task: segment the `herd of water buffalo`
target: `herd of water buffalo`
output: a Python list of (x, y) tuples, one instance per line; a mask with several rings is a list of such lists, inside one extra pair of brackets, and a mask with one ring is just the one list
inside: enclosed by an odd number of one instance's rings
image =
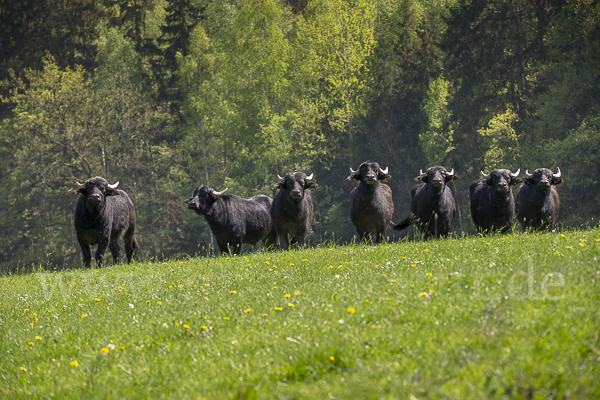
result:
[[(203, 185), (197, 188), (185, 202), (188, 208), (205, 217), (222, 253), (240, 254), (242, 243), (255, 244), (262, 241), (267, 248), (273, 249), (304, 245), (312, 220), (313, 208), (311, 191), (317, 187), (312, 175), (301, 172), (289, 172), (275, 183), (273, 197), (258, 195), (247, 199)], [(426, 239), (430, 237), (447, 237), (456, 211), (455, 201), (447, 183), (456, 181), (460, 177), (440, 166), (435, 166), (423, 171), (414, 179), (417, 183), (411, 190), (411, 211), (408, 217), (396, 224), (391, 221), (394, 207), (391, 189), (385, 183), (391, 176), (375, 162), (363, 162), (347, 179), (359, 183), (350, 193), (350, 217), (362, 241), (370, 243), (373, 234), (377, 243), (384, 241), (387, 228), (402, 230), (415, 223)], [(520, 169), (514, 173), (507, 169), (497, 169), (470, 184), (470, 206), (473, 220), (480, 233), (508, 232), (516, 215), (524, 230), (553, 230), (558, 216), (559, 198), (555, 185), (562, 183), (560, 168), (556, 174), (545, 168), (539, 168), (530, 174), (527, 170), (524, 178), (518, 178)], [(136, 216), (133, 204), (127, 193), (117, 188), (118, 182), (111, 185), (103, 177), (94, 177), (77, 186), (74, 192), (81, 196), (77, 202), (74, 221), (78, 241), (82, 249), (84, 265), (89, 268), (91, 261), (90, 246), (97, 245), (96, 262), (102, 266), (106, 247), (110, 249), (115, 264), (120, 260), (120, 240), (124, 241), (127, 261), (131, 262), (134, 254), (140, 247), (135, 237)], [(510, 186), (521, 183), (514, 200)]]

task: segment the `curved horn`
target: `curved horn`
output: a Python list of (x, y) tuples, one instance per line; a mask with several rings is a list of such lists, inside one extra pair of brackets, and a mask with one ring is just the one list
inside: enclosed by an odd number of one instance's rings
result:
[(382, 167), (379, 167), (380, 172), (383, 174), (388, 174), (388, 171), (389, 167), (385, 167), (387, 168), (384, 170), (380, 168)]
[(488, 178), (491, 176), (486, 174), (482, 171), (480, 171), (482, 176), (487, 179)]
[(314, 173), (311, 173), (311, 175), (306, 177), (306, 180), (312, 180), (313, 178)]
[(420, 171), (420, 175), (423, 175), (423, 172), (421, 168)]
[(280, 182), (284, 182), (285, 180), (285, 178), (280, 176), (279, 175), (278, 173), (277, 176)]
[(223, 189), (225, 190), (219, 192), (213, 191), (213, 195), (218, 196), (220, 196), (225, 193), (228, 189), (227, 187), (226, 189)]
[(350, 166), (350, 171), (352, 176), (353, 175), (357, 173), (359, 171), (354, 171)]
[(532, 175), (528, 173), (528, 169), (526, 169), (525, 176), (527, 178), (528, 178)]
[(452, 176), (453, 174), (454, 176), (454, 167), (448, 174)]
[(80, 188), (84, 188), (85, 186), (85, 184), (82, 184), (77, 181), (76, 182), (76, 183), (79, 189)]
[(514, 173), (511, 172), (510, 174), (511, 176), (516, 178), (516, 176), (517, 178), (520, 172), (520, 168)]
[(558, 172), (555, 174), (552, 175), (554, 176), (552, 177), (557, 178), (561, 177), (561, 172), (558, 166), (557, 168)]
[(112, 189), (116, 189), (119, 184), (119, 182), (115, 182), (117, 183), (110, 185), (112, 184), (108, 184), (108, 188)]

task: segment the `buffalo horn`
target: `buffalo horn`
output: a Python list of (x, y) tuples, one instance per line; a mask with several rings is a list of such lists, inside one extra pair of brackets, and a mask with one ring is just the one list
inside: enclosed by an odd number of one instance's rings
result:
[(455, 175), (454, 174), (454, 167), (448, 174), (451, 176)]
[(355, 175), (358, 171), (354, 171), (350, 166), (350, 169), (351, 175)]
[(106, 185), (108, 186), (108, 188), (112, 189), (116, 189), (119, 184), (119, 182), (115, 182), (117, 183), (111, 185), (111, 184)]
[(220, 196), (225, 193), (228, 189), (228, 188), (224, 189), (223, 191), (219, 192), (213, 191), (213, 195), (218, 196)]
[(517, 178), (520, 172), (520, 168), (514, 173), (511, 172), (510, 174), (511, 176), (516, 178), (516, 176)]
[(525, 177), (528, 178), (532, 175), (528, 173), (528, 169), (526, 169)]
[(421, 176), (424, 175), (422, 169), (420, 169), (420, 174)]
[(379, 169), (382, 174), (388, 174), (388, 171), (389, 167), (385, 167), (387, 168), (385, 170), (381, 169), (381, 166)]
[(483, 171), (480, 171), (482, 176), (487, 179), (488, 177), (489, 179), (490, 175), (486, 175)]
[(284, 182), (285, 180), (285, 178), (280, 176), (279, 175), (278, 173), (277, 176), (280, 182)]
[(77, 180), (76, 183), (79, 189), (80, 188), (84, 188), (85, 186), (86, 185), (79, 183)]
[(313, 178), (314, 173), (311, 173), (311, 175), (306, 177), (306, 180), (312, 180)]
[(558, 172), (555, 174), (553, 174), (554, 179), (555, 178), (557, 178), (561, 177), (561, 172), (559, 168), (557, 167)]

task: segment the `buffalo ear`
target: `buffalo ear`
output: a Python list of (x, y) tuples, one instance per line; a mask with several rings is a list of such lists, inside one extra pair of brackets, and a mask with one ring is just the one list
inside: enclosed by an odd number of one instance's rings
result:
[(532, 178), (523, 178), (523, 183), (528, 184), (526, 185), (530, 185), (534, 184), (534, 182)]
[(427, 174), (423, 174), (416, 177), (414, 179), (415, 182), (426, 183), (428, 182), (428, 178)]
[(75, 194), (78, 194), (80, 196), (85, 196), (86, 194), (86, 189), (84, 188), (81, 188), (73, 190), (74, 195)]
[(356, 182), (360, 180), (361, 180), (360, 172), (355, 174), (351, 175), (347, 177), (347, 180), (352, 180), (350, 181)]
[(459, 177), (456, 175), (446, 175), (445, 180), (445, 182), (456, 182), (454, 181), (459, 180)]
[(279, 182), (274, 185), (274, 189), (286, 190), (285, 189), (285, 183), (284, 183)]
[(562, 178), (560, 177), (553, 177), (551, 181), (551, 184), (556, 185), (557, 185), (563, 182)]
[(318, 187), (319, 186), (315, 183), (313, 182), (309, 182), (305, 184), (305, 188), (311, 190), (312, 190)]
[(509, 185), (514, 185), (520, 183), (524, 182), (522, 178), (511, 177)]
[(382, 180), (383, 182), (387, 182), (387, 180), (391, 178), (391, 175), (389, 174), (384, 174), (380, 172), (378, 174), (378, 180)]
[(107, 188), (105, 194), (107, 196), (112, 196), (119, 195), (119, 193), (118, 189), (113, 189)]

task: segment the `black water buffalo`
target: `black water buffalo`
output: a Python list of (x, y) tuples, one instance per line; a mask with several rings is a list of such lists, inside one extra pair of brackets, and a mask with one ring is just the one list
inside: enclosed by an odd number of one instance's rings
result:
[(413, 180), (420, 183), (414, 186), (411, 191), (411, 212), (408, 217), (396, 224), (392, 224), (392, 227), (397, 230), (401, 230), (406, 228), (416, 222), (423, 233), (426, 240), (430, 235), (437, 237), (440, 236), (448, 237), (451, 224), (455, 214), (456, 208), (453, 196), (451, 191), (446, 184), (458, 180), (458, 176), (454, 175), (454, 169), (449, 173), (443, 166), (435, 166), (430, 168), (424, 173), (420, 170), (420, 175)]
[(523, 181), (518, 177), (520, 170), (519, 168), (515, 174), (507, 169), (495, 169), (488, 175), (482, 172), (483, 177), (472, 182), (469, 188), (470, 192), (470, 204), (471, 216), (479, 232), (486, 233), (491, 233), (497, 231), (504, 233), (508, 232), (512, 225), (515, 212), (515, 204), (511, 188), (512, 186)]
[(388, 173), (388, 168), (382, 170), (377, 162), (371, 162), (367, 161), (362, 163), (356, 172), (350, 168), (351, 175), (346, 179), (360, 182), (352, 191), (350, 198), (350, 217), (352, 222), (356, 228), (361, 240), (370, 242), (372, 240), (371, 235), (376, 233), (376, 242), (378, 243), (384, 240), (387, 228), (392, 216), (394, 207), (392, 199), (392, 191), (388, 186), (380, 181), (385, 182), (392, 177)]
[(272, 199), (264, 195), (258, 195), (247, 199), (231, 194), (225, 193), (228, 189), (218, 192), (208, 186), (202, 185), (193, 192), (193, 196), (186, 200), (188, 207), (200, 215), (204, 215), (215, 237), (221, 253), (226, 254), (239, 254), (243, 243), (254, 245), (261, 240), (268, 249), (273, 249), (277, 244), (277, 233), (274, 227), (270, 213)]
[(538, 168), (530, 175), (526, 169), (526, 174), (522, 184), (517, 191), (516, 200), (516, 208), (517, 218), (521, 224), (524, 230), (532, 229), (537, 230), (553, 230), (558, 217), (560, 203), (558, 194), (555, 186), (562, 183), (561, 172), (557, 167), (558, 172), (555, 175), (550, 169), (542, 168)]
[(73, 191), (81, 196), (78, 200), (75, 212), (74, 223), (77, 236), (83, 255), (84, 266), (89, 267), (91, 263), (91, 255), (90, 246), (98, 244), (95, 256), (98, 265), (101, 266), (104, 262), (104, 256), (107, 246), (110, 250), (115, 264), (119, 262), (120, 254), (120, 246), (118, 240), (123, 239), (125, 246), (127, 261), (131, 262), (134, 255), (140, 248), (135, 236), (136, 216), (133, 204), (126, 192), (116, 189), (119, 182), (111, 185), (102, 177), (95, 177), (85, 181), (83, 185), (77, 182), (78, 188)]
[(288, 249), (290, 245), (294, 246), (298, 245), (303, 246), (311, 224), (313, 213), (312, 195), (311, 191), (317, 187), (316, 183), (312, 182), (313, 174), (307, 176), (302, 172), (287, 173), (284, 178), (278, 175), (279, 181), (275, 184), (273, 200), (270, 212), (279, 237), (279, 242), (284, 249)]

